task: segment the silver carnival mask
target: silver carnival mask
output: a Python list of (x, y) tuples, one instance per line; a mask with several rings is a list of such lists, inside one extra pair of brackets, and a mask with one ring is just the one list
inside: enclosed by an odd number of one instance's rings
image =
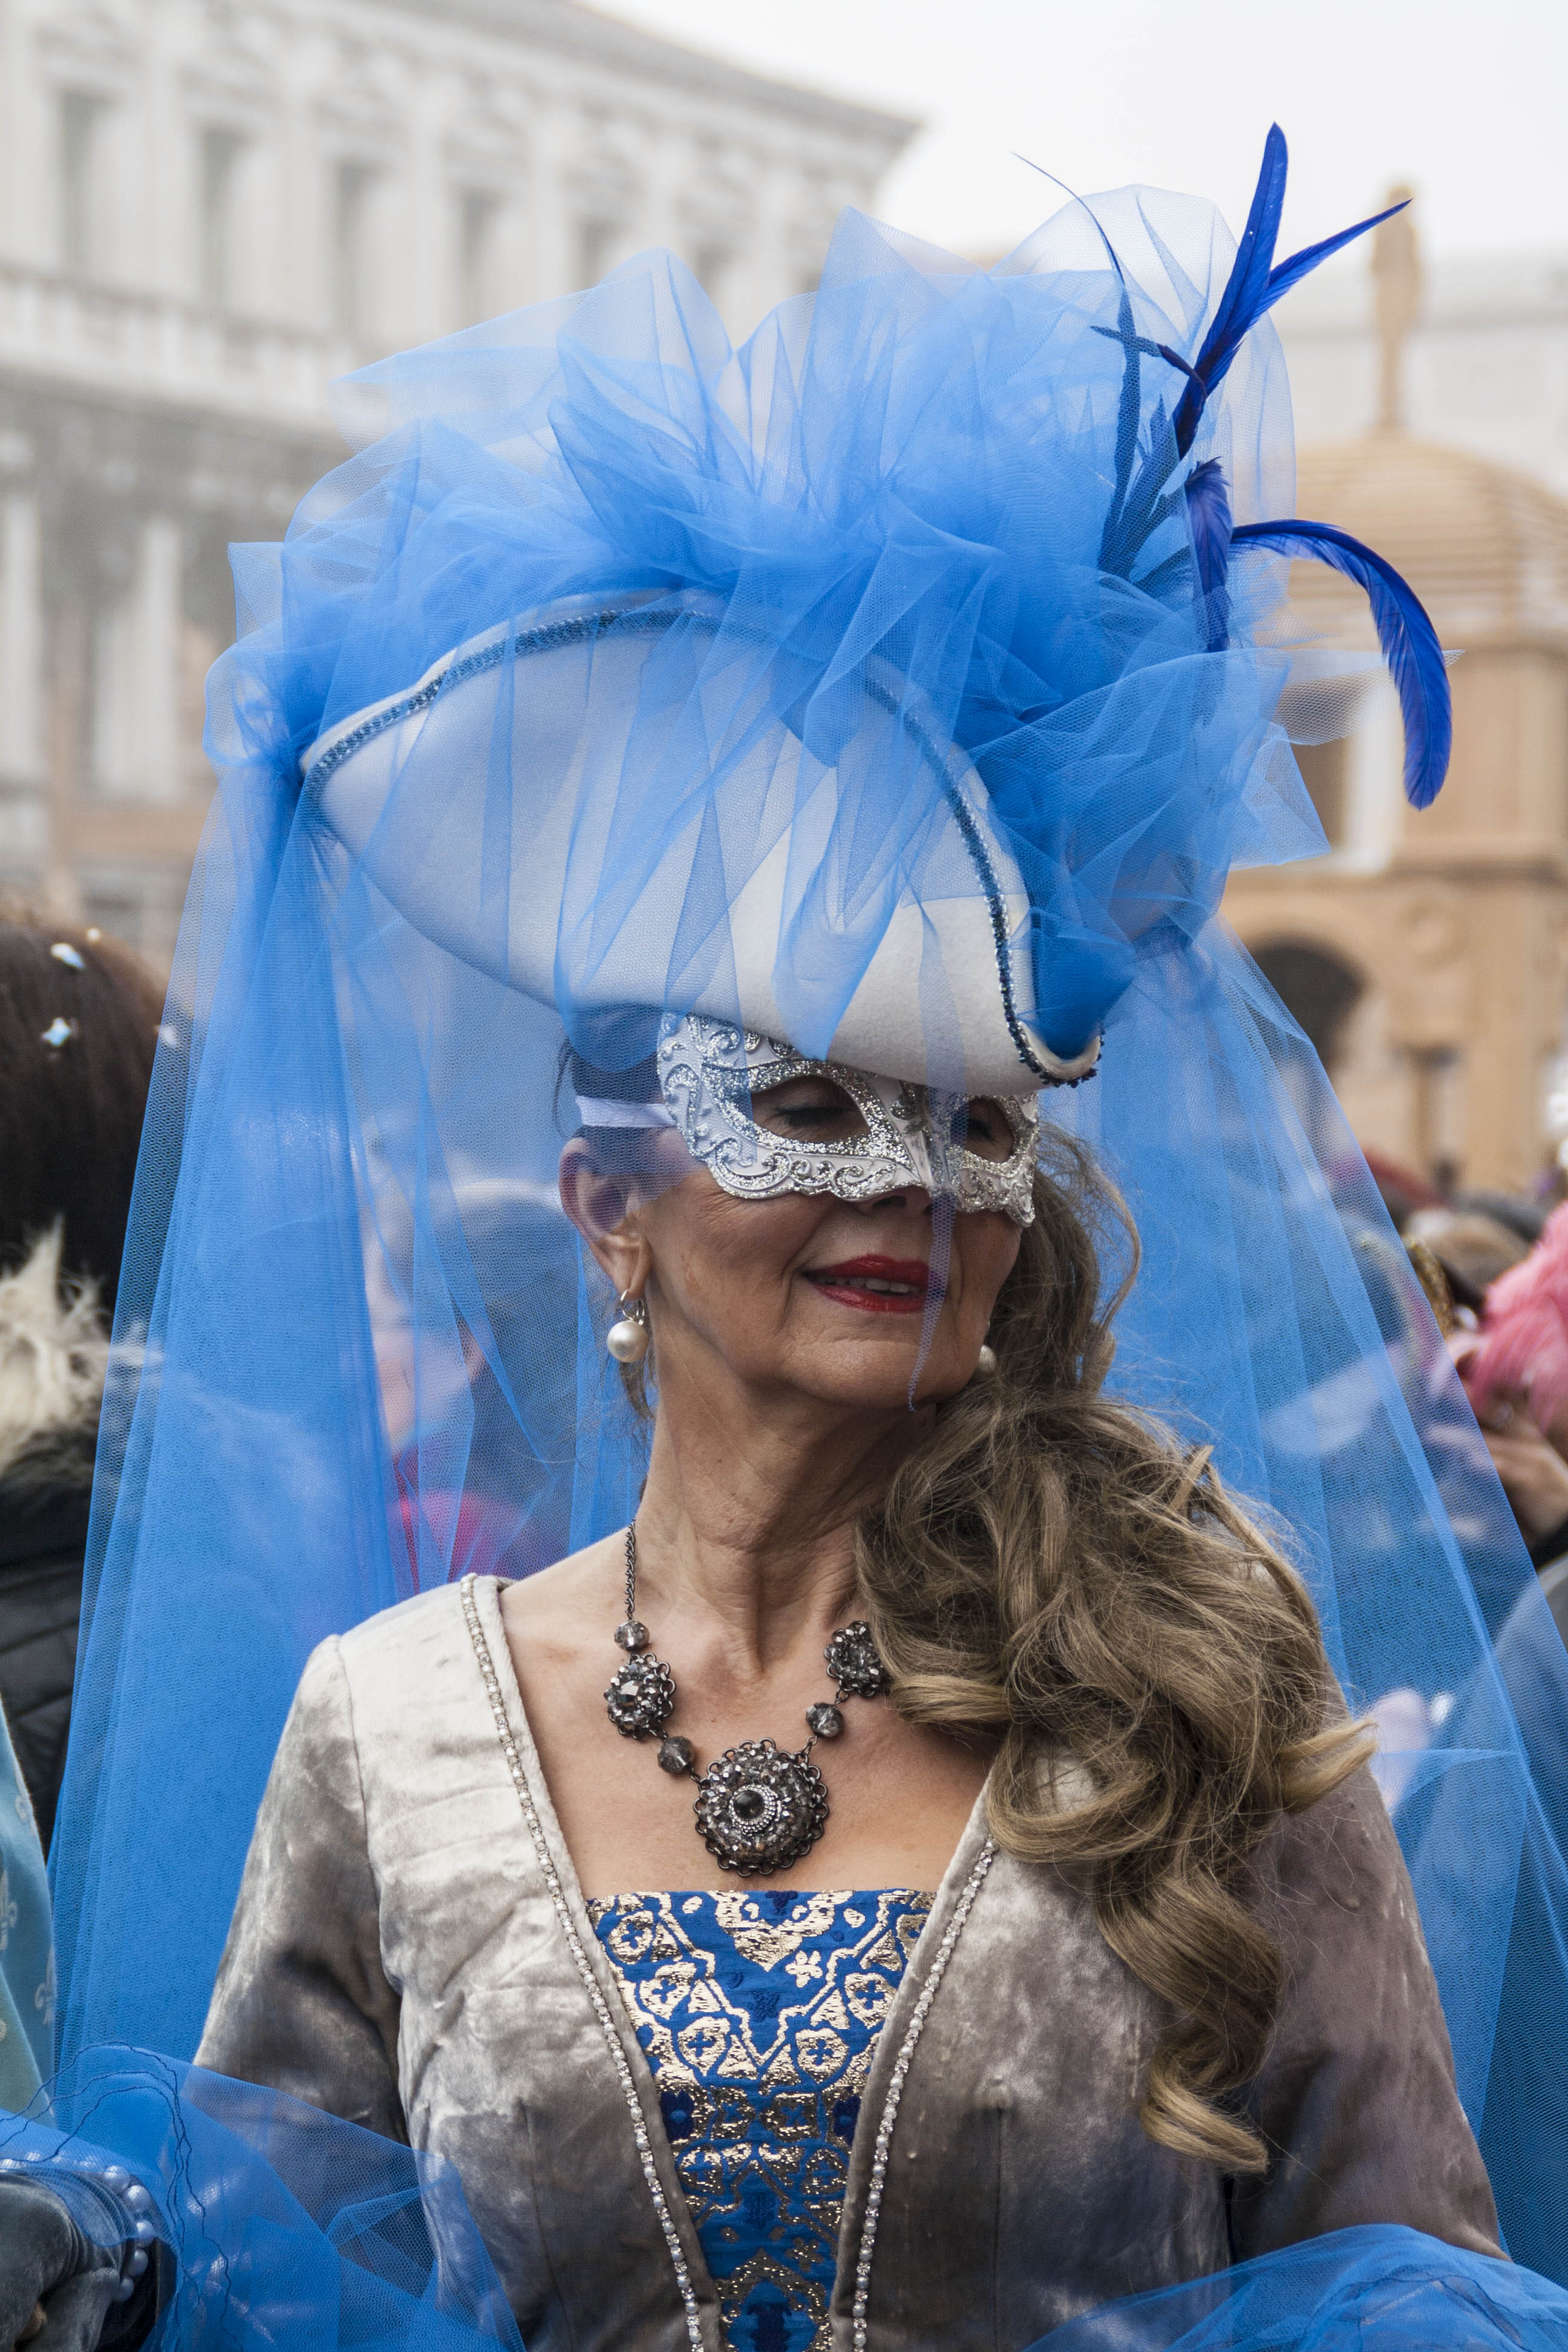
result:
[[(1037, 1097), (994, 1097), (1011, 1134), (1011, 1150), (1002, 1158), (984, 1156), (963, 1142), (963, 1099), (799, 1055), (787, 1045), (700, 1015), (666, 1021), (657, 1051), (657, 1066), (667, 1113), (689, 1150), (734, 1198), (766, 1199), (788, 1193), (829, 1194), (850, 1203), (867, 1202), (911, 1184), (952, 1198), (959, 1212), (1000, 1211), (1021, 1227), (1031, 1223), (1039, 1123)], [(863, 1132), (826, 1143), (777, 1134), (759, 1125), (751, 1113), (754, 1097), (802, 1076), (826, 1079), (842, 1091), (858, 1112)]]

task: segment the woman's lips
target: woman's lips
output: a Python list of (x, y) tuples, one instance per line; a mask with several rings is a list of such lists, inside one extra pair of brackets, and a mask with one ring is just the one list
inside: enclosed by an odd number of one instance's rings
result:
[(925, 1261), (894, 1259), (872, 1254), (827, 1266), (805, 1269), (805, 1276), (820, 1294), (860, 1311), (882, 1314), (922, 1314), (926, 1304), (930, 1274)]

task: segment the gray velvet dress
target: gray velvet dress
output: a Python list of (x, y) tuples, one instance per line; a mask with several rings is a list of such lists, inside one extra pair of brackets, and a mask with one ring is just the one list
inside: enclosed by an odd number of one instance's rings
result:
[[(280, 2089), (453, 2161), (531, 2352), (721, 2351), (716, 2296), (674, 2168), (653, 2078), (583, 1900), (540, 1769), (511, 1670), (493, 1580), (424, 1595), (321, 1645), (310, 1661), (273, 1765), (198, 2058), (208, 2068)], [(1456, 2096), (1449, 2045), (1405, 1871), (1377, 1790), (1364, 1771), (1272, 1839), (1261, 1886), (1289, 1964), (1289, 1991), (1251, 2108), (1277, 2156), (1265, 2178), (1237, 2183), (1151, 2143), (1136, 2122), (1138, 2092), (1160, 2030), (1155, 2002), (1102, 1941), (1085, 1901), (1056, 1874), (994, 1852), (978, 1802), (887, 2015), (850, 2152), (829, 2329), (844, 2352), (1019, 2352), (1058, 2322), (1100, 2303), (1196, 2276), (1310, 2236), (1363, 2222), (1403, 2223), (1486, 2254), (1499, 2252), (1488, 2178)]]

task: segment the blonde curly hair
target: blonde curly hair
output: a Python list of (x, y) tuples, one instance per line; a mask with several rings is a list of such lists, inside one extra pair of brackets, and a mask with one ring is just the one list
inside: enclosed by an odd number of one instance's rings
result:
[[(1141, 2125), (1155, 2142), (1238, 2173), (1263, 2170), (1268, 2155), (1241, 2097), (1261, 2067), (1284, 1988), (1283, 1956), (1248, 1899), (1248, 1864), (1282, 1815), (1308, 1809), (1359, 1767), (1375, 1743), (1366, 1727), (1345, 1720), (1308, 1591), (1279, 1549), (1225, 1491), (1206, 1448), (1184, 1448), (1161, 1424), (1103, 1393), (1113, 1350), (1109, 1324), (1131, 1283), (1137, 1242), (1124, 1207), (1082, 1149), (1058, 1138), (1036, 1186), (1036, 1212), (990, 1327), (998, 1369), (939, 1406), (933, 1431), (857, 1530), (858, 1565), (867, 1613), (893, 1677), (893, 1701), (910, 1720), (1001, 1739), (988, 1796), (991, 1832), (1005, 1852), (1073, 1873), (1087, 1888), (1104, 1939), (1162, 2004), (1166, 2021), (1141, 2098)], [(1095, 1234), (1119, 1225), (1128, 1245), (1129, 1276), (1105, 1306)], [(1069, 1801), (1057, 1766), (1079, 1767)]]

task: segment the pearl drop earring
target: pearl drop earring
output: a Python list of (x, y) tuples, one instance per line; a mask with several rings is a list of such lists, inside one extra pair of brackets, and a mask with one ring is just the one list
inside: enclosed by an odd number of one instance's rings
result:
[(628, 1365), (641, 1361), (647, 1355), (650, 1341), (647, 1307), (641, 1297), (635, 1297), (628, 1292), (620, 1295), (621, 1316), (608, 1329), (605, 1339), (606, 1351), (618, 1362)]
[(988, 1378), (994, 1375), (997, 1369), (997, 1356), (988, 1341), (982, 1344), (977, 1356), (977, 1371), (981, 1376)]

